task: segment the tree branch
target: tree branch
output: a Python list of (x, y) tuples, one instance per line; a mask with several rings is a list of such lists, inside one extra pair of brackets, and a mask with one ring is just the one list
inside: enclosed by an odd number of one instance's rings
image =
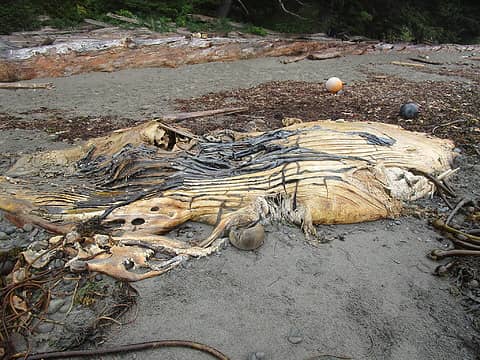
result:
[(278, 0), (278, 2), (283, 11), (291, 15), (301, 19), (305, 20), (307, 19), (303, 17), (286, 9), (286, 8), (282, 0)]

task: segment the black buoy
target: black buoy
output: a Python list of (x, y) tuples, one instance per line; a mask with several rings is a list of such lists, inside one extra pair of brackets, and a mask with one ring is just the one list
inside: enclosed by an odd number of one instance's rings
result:
[(400, 109), (400, 116), (404, 118), (405, 119), (411, 119), (416, 118), (419, 114), (419, 105), (413, 102), (409, 102), (407, 103), (402, 105)]

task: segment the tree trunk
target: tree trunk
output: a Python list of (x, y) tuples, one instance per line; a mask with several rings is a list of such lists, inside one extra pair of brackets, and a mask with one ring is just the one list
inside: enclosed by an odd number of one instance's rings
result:
[(221, 6), (218, 8), (217, 13), (218, 17), (223, 18), (227, 17), (230, 12), (232, 5), (233, 0), (224, 0)]

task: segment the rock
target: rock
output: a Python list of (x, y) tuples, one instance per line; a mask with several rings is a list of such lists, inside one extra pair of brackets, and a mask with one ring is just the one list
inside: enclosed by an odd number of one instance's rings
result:
[(60, 298), (55, 298), (51, 300), (47, 311), (47, 314), (52, 314), (58, 312), (63, 305), (65, 304), (65, 300)]
[(33, 224), (29, 223), (28, 223), (23, 226), (23, 230), (26, 232), (30, 232), (33, 231), (34, 227)]
[(0, 231), (0, 240), (5, 240), (9, 238), (8, 234), (4, 233), (6, 232)]
[(190, 239), (194, 237), (194, 233), (190, 231), (191, 232), (187, 232), (186, 235), (186, 237)]
[(15, 233), (16, 229), (16, 227), (14, 226), (7, 226), (4, 230), (4, 231), (7, 235), (11, 235), (11, 234)]
[(403, 104), (400, 109), (400, 116), (401, 116), (405, 119), (411, 119), (416, 118), (419, 114), (419, 105), (413, 102), (408, 102), (410, 103)]
[(287, 338), (288, 341), (293, 344), (298, 344), (302, 342), (303, 340), (303, 338), (301, 332), (297, 329), (291, 329), (291, 330)]
[(93, 237), (96, 244), (101, 247), (103, 246), (107, 246), (109, 244), (110, 238), (108, 235), (100, 234), (95, 234)]
[(72, 231), (65, 235), (65, 242), (68, 244), (72, 244), (78, 241), (81, 237), (79, 233), (75, 231)]
[(230, 230), (229, 237), (231, 243), (237, 248), (243, 250), (252, 250), (256, 249), (262, 245), (264, 241), (265, 237), (265, 233), (263, 225), (259, 223), (249, 228), (241, 228), (237, 229), (233, 228)]
[(249, 354), (247, 358), (249, 360), (261, 360), (265, 359), (265, 353), (263, 352), (253, 352)]
[(70, 301), (65, 303), (58, 311), (61, 313), (66, 313), (70, 308), (70, 306), (71, 298)]
[(14, 262), (8, 259), (7, 259), (3, 261), (0, 261), (0, 276), (4, 276), (7, 275), (13, 270), (14, 266)]
[(53, 266), (55, 268), (63, 268), (65, 265), (65, 261), (61, 259), (56, 259), (55, 261), (54, 259)]
[(98, 281), (102, 281), (103, 279), (103, 278), (102, 274), (96, 274), (95, 276), (95, 280)]
[(472, 280), (467, 284), (469, 288), (474, 289), (478, 288), (479, 286), (479, 281), (475, 279)]

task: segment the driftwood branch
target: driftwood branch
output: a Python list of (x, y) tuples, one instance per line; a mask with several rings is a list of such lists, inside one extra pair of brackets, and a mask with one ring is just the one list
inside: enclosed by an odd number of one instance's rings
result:
[(12, 90), (23, 89), (53, 89), (55, 86), (51, 83), (24, 83), (20, 82), (10, 83), (0, 82), (0, 89), (8, 89)]
[(179, 122), (184, 120), (215, 115), (228, 115), (247, 111), (249, 109), (246, 107), (237, 107), (233, 108), (225, 108), (213, 110), (200, 111), (194, 112), (190, 112), (164, 115), (159, 118), (159, 120), (166, 121), (175, 121)]
[(410, 57), (409, 60), (422, 63), (434, 65), (443, 65), (443, 63), (441, 62), (434, 61), (426, 59)]
[(29, 360), (46, 359), (62, 359), (75, 357), (96, 356), (129, 352), (150, 349), (172, 347), (179, 347), (195, 349), (209, 354), (218, 359), (223, 360), (228, 360), (229, 358), (219, 351), (207, 345), (195, 342), (182, 340), (163, 340), (161, 341), (155, 341), (118, 346), (106, 349), (84, 350), (65, 351), (42, 353), (30, 355), (26, 354), (24, 358)]
[(323, 60), (337, 58), (342, 56), (343, 55), (339, 52), (333, 52), (329, 53), (313, 52), (315, 53), (305, 54), (287, 59), (283, 60), (282, 62), (283, 64), (287, 64), (296, 62), (301, 61), (305, 59), (314, 60)]
[(312, 53), (307, 56), (308, 59), (313, 60), (323, 60), (337, 58), (342, 56), (340, 52), (326, 53), (321, 53), (315, 52), (317, 53)]
[(405, 62), (397, 61), (393, 61), (390, 63), (394, 65), (405, 66), (421, 68), (425, 67), (425, 65), (424, 64), (420, 64)]

